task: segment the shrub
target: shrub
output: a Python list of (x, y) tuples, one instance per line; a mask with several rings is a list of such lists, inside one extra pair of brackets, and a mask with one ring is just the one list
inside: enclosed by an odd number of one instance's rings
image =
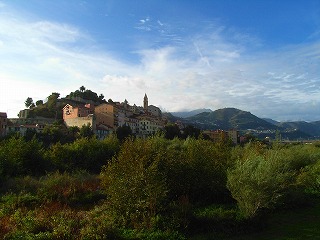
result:
[(265, 150), (261, 152), (257, 151), (252, 151), (245, 149), (241, 157), (237, 160), (233, 169), (229, 170), (228, 175), (228, 180), (227, 185), (231, 192), (233, 197), (237, 200), (240, 209), (246, 217), (254, 217), (260, 210), (272, 208), (286, 203), (295, 204), (299, 204), (303, 199), (301, 186), (297, 180), (298, 174), (315, 161), (317, 154), (313, 151), (303, 146), (294, 146), (289, 148), (278, 148), (269, 150)]
[(52, 145), (46, 156), (54, 165), (57, 170), (61, 171), (66, 171), (71, 172), (75, 170), (85, 170), (92, 173), (100, 173), (101, 167), (119, 151), (120, 145), (118, 140), (115, 136), (111, 136), (101, 141), (95, 138), (81, 138), (72, 143), (66, 144), (63, 145), (59, 143)]
[(91, 175), (84, 171), (80, 171), (72, 174), (66, 173), (62, 174), (58, 172), (48, 174), (40, 179), (41, 186), (38, 190), (38, 196), (44, 201), (58, 201), (62, 203), (74, 205), (75, 204), (83, 204), (92, 203), (96, 202), (101, 199), (104, 198), (104, 194), (99, 190), (100, 186), (100, 181), (95, 175)]
[(51, 168), (50, 164), (43, 158), (44, 150), (39, 142), (35, 138), (30, 141), (26, 141), (21, 137), (12, 137), (9, 139), (1, 142), (0, 147), (0, 180), (4, 180), (10, 177), (19, 176), (29, 174), (36, 176), (43, 174)]
[(114, 158), (103, 170), (101, 174), (102, 184), (106, 190), (111, 209), (117, 221), (124, 226), (128, 226), (136, 228), (152, 228), (152, 219), (156, 217), (162, 209), (167, 192), (167, 188), (165, 182), (165, 176), (158, 171), (161, 158), (164, 153), (153, 146), (151, 140), (144, 140), (140, 139), (134, 140), (128, 139), (123, 145), (117, 158)]

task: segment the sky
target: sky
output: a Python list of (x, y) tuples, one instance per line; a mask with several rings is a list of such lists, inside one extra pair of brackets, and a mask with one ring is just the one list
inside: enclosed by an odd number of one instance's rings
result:
[(63, 97), (83, 86), (114, 101), (123, 102), (126, 98), (129, 104), (143, 105), (144, 93), (148, 95), (149, 103), (159, 107), (164, 111), (187, 111), (202, 108), (217, 109), (232, 107), (247, 111), (261, 118), (270, 118), (280, 121), (320, 121), (320, 0), (314, 0), (125, 0), (54, 0), (0, 0), (0, 112), (7, 112), (9, 118), (17, 117), (18, 111), (25, 108), (24, 103), (27, 97), (32, 97), (34, 101), (43, 100), (53, 92), (58, 92)]

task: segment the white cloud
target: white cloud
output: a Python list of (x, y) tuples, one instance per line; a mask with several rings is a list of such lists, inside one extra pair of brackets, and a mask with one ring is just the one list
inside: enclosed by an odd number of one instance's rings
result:
[[(43, 99), (55, 91), (63, 96), (83, 85), (92, 90), (116, 101), (128, 100), (132, 104), (141, 105), (144, 93), (148, 93), (150, 104), (160, 106), (170, 111), (187, 110), (198, 108), (211, 108), (236, 107), (253, 113), (262, 117), (271, 117), (280, 120), (306, 117), (320, 120), (319, 110), (320, 78), (320, 43), (316, 42), (308, 44), (292, 46), (265, 52), (261, 48), (260, 39), (214, 24), (202, 31), (185, 36), (169, 24), (163, 25), (159, 20), (153, 24), (150, 18), (141, 19), (136, 27), (143, 30), (162, 29), (157, 40), (167, 43), (156, 47), (143, 45), (136, 51), (140, 61), (133, 64), (121, 61), (106, 52), (94, 52), (80, 49), (92, 49), (87, 47), (95, 44), (94, 40), (85, 34), (78, 28), (67, 24), (44, 21), (33, 21), (6, 15), (0, 15), (0, 111), (8, 111), (10, 117), (14, 117), (18, 111), (23, 108), (25, 99), (30, 96), (35, 100)], [(254, 45), (254, 51), (248, 49), (250, 44)]]

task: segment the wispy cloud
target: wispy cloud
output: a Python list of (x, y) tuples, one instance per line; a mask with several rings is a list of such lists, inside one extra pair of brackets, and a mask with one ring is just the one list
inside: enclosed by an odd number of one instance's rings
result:
[[(150, 17), (137, 20), (135, 28), (139, 31), (153, 32), (153, 44), (140, 44), (134, 53), (138, 56), (139, 62), (130, 63), (121, 60), (97, 47), (94, 37), (83, 33), (80, 28), (63, 23), (25, 19), (3, 13), (0, 17), (0, 85), (0, 111), (5, 111), (9, 108), (9, 115), (15, 116), (19, 109), (23, 108), (23, 102), (28, 96), (43, 99), (53, 91), (57, 91), (64, 95), (82, 85), (117, 101), (122, 101), (126, 98), (131, 104), (135, 103), (140, 105), (145, 91), (148, 95), (151, 103), (170, 111), (187, 110), (198, 108), (212, 108), (235, 107), (249, 111), (261, 117), (271, 117), (279, 120), (303, 118), (320, 119), (319, 109), (320, 79), (319, 69), (320, 61), (320, 42), (290, 46), (266, 51), (263, 47), (263, 41), (254, 36), (212, 22), (202, 29), (198, 27), (186, 34), (182, 25), (155, 20)], [(142, 41), (148, 42), (141, 35)]]

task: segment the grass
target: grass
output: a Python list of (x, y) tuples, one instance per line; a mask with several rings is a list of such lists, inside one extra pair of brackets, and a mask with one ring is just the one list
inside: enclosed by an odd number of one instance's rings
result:
[(265, 221), (261, 222), (259, 226), (264, 225), (258, 230), (254, 230), (249, 233), (243, 233), (233, 234), (233, 236), (227, 236), (226, 234), (212, 231), (213, 232), (201, 233), (197, 234), (189, 238), (195, 240), (215, 239), (232, 240), (298, 240), (311, 239), (315, 240), (320, 239), (320, 199), (317, 199), (314, 205), (305, 207), (298, 208), (290, 210), (286, 209), (281, 211), (271, 213), (267, 216), (265, 216)]

